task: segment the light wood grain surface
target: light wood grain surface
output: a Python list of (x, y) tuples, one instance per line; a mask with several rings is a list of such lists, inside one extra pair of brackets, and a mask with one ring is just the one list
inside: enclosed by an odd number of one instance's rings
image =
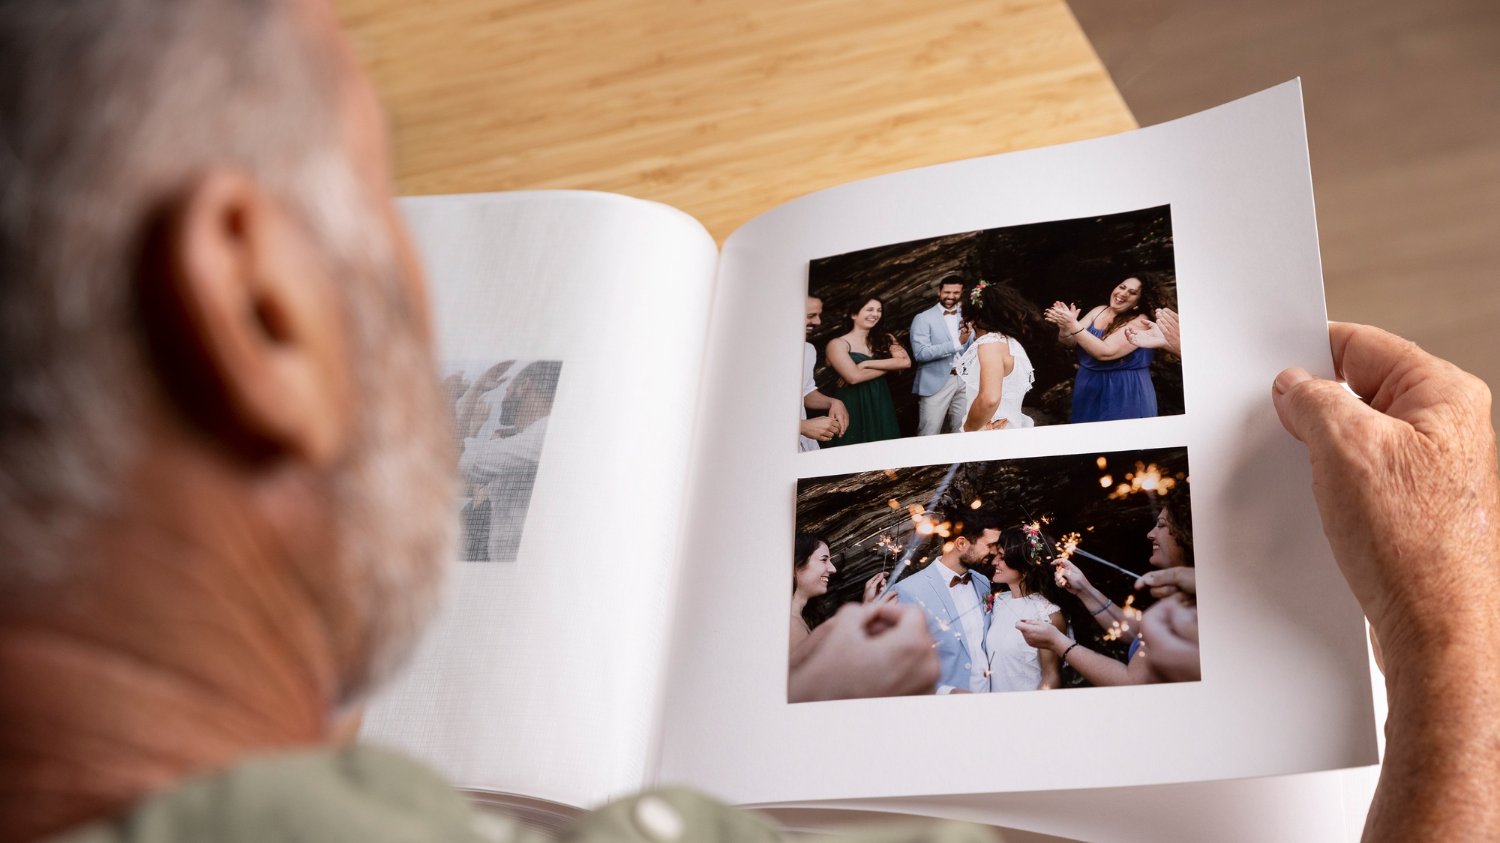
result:
[(1133, 118), (1063, 0), (435, 0), (337, 0), (336, 6), (393, 119), (400, 192), (408, 194), (555, 188), (597, 189), (670, 203), (698, 218), (719, 240), (752, 216), (783, 201), (827, 186), (912, 167), (1134, 129)]

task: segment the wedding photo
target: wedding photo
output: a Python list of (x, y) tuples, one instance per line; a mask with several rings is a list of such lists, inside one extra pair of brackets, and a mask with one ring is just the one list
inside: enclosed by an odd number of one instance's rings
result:
[(799, 448), (804, 451), (906, 437), (1167, 416), (1183, 413), (1181, 352), (1170, 206), (1161, 206), (1107, 215), (980, 230), (862, 250), (812, 261), (809, 265)]
[(462, 484), (460, 518), (463, 534), (458, 548), (461, 560), (477, 562), (514, 562), (519, 549), (562, 366), (559, 360), (507, 360), (496, 362), (447, 363), (442, 366), (444, 391), (455, 421), (454, 433)]
[(801, 649), (844, 604), (892, 601), (921, 610), (941, 666), (932, 694), (1008, 692), (1191, 681), (1201, 679), (1188, 458), (1183, 447), (932, 465), (802, 479), (797, 489), (789, 647), (789, 702), (800, 702), (793, 692)]

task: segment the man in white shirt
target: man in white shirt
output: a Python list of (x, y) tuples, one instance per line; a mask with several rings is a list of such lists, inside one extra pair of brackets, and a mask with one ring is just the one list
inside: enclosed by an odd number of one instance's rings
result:
[(950, 432), (962, 431), (963, 417), (967, 404), (963, 380), (956, 373), (958, 359), (971, 341), (970, 332), (963, 320), (960, 303), (964, 288), (962, 277), (949, 274), (938, 282), (938, 304), (917, 314), (911, 325), (912, 355), (917, 365), (912, 391), (918, 396), (918, 435), (942, 434), (945, 418)]
[[(811, 342), (804, 342), (803, 379), (799, 441), (799, 451), (819, 450), (819, 442), (826, 442), (843, 433), (848, 428), (848, 413), (842, 401), (827, 396), (818, 391), (813, 375), (816, 362), (816, 352)], [(810, 336), (814, 329), (821, 324), (822, 301), (819, 297), (808, 295), (806, 303), (805, 336)], [(826, 411), (826, 416), (808, 418), (808, 410)]]

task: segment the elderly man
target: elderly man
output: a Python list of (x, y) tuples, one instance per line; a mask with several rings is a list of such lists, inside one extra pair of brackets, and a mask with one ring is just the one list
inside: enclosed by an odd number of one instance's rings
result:
[[(387, 197), (389, 177), (377, 103), (353, 63), (325, 4), (313, 0), (2, 0), (0, 13), (0, 473), (0, 840), (495, 840), (518, 834), (497, 817), (478, 823), (458, 797), (416, 764), (371, 750), (335, 746), (345, 717), (404, 656), (431, 607), (441, 561), (449, 557), (453, 464), (432, 363), (422, 282)], [(1500, 539), (1495, 447), (1483, 384), (1373, 328), (1334, 328), (1334, 357), (1366, 406), (1335, 384), (1293, 370), (1276, 381), (1275, 403), (1289, 429), (1309, 445), (1327, 534), (1383, 645), (1391, 697), (1391, 741), (1370, 831), (1373, 839), (1485, 839), (1500, 825), (1492, 783), (1500, 769), (1500, 597), (1491, 560)], [(573, 839), (772, 839), (776, 834), (756, 818), (675, 791), (616, 805), (584, 820)], [(930, 684), (935, 673), (919, 618), (885, 606), (845, 612), (818, 644), (854, 651), (884, 646), (905, 655), (905, 686)], [(817, 653), (791, 683), (806, 699), (848, 696), (846, 658)], [(928, 834), (975, 840), (976, 831), (950, 827)]]
[[(0, 340), (0, 756), (0, 842), (64, 833), (72, 840), (482, 840), (513, 831), (494, 818), (477, 823), (460, 797), (419, 765), (375, 750), (333, 747), (352, 710), (406, 655), (432, 607), (442, 563), (450, 557), (455, 462), (432, 357), (424, 286), (391, 204), (382, 114), (324, 3), (309, 0), (5, 0), (0, 10)], [(838, 670), (850, 654), (907, 667), (881, 679), (888, 694), (927, 686), (936, 672), (920, 619), (885, 609), (847, 613), (796, 681), (808, 699), (865, 693)], [(765, 822), (687, 793), (658, 793), (647, 815), (693, 839), (758, 840), (776, 836)], [(646, 832), (626, 802), (582, 822), (583, 839), (636, 839)], [(970, 841), (978, 832), (959, 826), (931, 834)]]

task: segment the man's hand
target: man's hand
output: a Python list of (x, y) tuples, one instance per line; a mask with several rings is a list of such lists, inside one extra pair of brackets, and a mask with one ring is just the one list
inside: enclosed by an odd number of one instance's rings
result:
[(939, 664), (921, 609), (884, 600), (868, 605), (846, 603), (833, 618), (818, 627), (793, 656), (788, 683), (788, 699), (792, 702), (905, 695), (931, 693), (939, 676)]
[(1333, 554), (1380, 639), (1388, 664), (1407, 656), (1430, 659), (1436, 651), (1500, 627), (1500, 578), (1496, 577), (1495, 554), (1500, 545), (1500, 495), (1495, 438), (1490, 421), (1490, 394), (1483, 382), (1394, 335), (1371, 327), (1332, 323), (1330, 331), (1335, 367), (1353, 392), (1334, 381), (1321, 380), (1300, 369), (1285, 370), (1275, 380), (1272, 397), (1284, 427), (1307, 445), (1312, 465), (1314, 493)]
[(1500, 546), (1500, 481), (1488, 389), (1482, 382), (1400, 338), (1374, 328), (1333, 323), (1330, 332), (1335, 369), (1353, 391), (1299, 369), (1287, 369), (1274, 380), (1273, 401), (1284, 427), (1308, 446), (1318, 507), (1333, 554), (1372, 626), (1383, 655), (1389, 707), (1386, 750), (1379, 784), (1366, 821), (1364, 841), (1498, 839), (1500, 810), (1493, 783), (1500, 775), (1500, 582), (1495, 565)]
[(961, 322), (958, 334), (958, 340), (960, 345), (963, 345), (967, 343), (971, 334), (970, 322), (966, 321), (961, 321)]
[(800, 421), (800, 431), (802, 435), (820, 442), (827, 442), (834, 438), (839, 432), (838, 422), (830, 416), (824, 416)]
[(846, 406), (841, 400), (831, 397), (827, 417), (833, 419), (837, 426), (835, 435), (841, 435), (849, 428), (849, 415)]
[(1138, 578), (1133, 587), (1137, 590), (1149, 588), (1152, 596), (1162, 598), (1181, 592), (1191, 595), (1196, 595), (1195, 569), (1191, 567), (1179, 566), (1149, 572)]

